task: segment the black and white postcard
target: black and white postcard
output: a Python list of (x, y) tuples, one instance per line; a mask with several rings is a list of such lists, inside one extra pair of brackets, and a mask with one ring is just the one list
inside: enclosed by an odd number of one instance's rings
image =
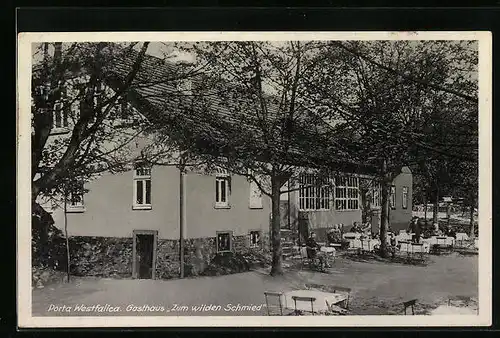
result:
[(17, 246), (19, 327), (326, 326), (483, 326), (491, 324), (492, 248), (491, 185), (492, 44), (490, 32), (213, 32), (21, 33), (18, 39), (18, 181)]

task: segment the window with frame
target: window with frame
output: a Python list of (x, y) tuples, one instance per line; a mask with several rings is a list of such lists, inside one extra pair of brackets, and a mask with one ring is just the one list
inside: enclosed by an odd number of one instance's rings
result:
[(84, 186), (82, 182), (78, 182), (75, 187), (74, 191), (71, 191), (68, 195), (68, 197), (66, 201), (66, 208), (67, 212), (81, 212), (85, 211), (84, 198)]
[(232, 233), (228, 231), (229, 232), (219, 232), (218, 231), (216, 240), (217, 250), (218, 253), (225, 252), (230, 252), (232, 248)]
[(48, 101), (49, 97), (50, 89), (50, 83), (46, 83), (41, 85), (36, 88), (36, 94), (40, 99), (44, 101)]
[(261, 209), (263, 208), (262, 201), (262, 193), (256, 182), (252, 180), (251, 179), (249, 183), (250, 187), (249, 206), (252, 209)]
[(61, 102), (56, 102), (53, 109), (52, 114), (52, 127), (57, 130), (58, 129), (64, 129), (68, 128), (69, 124), (69, 109), (70, 109), (69, 105), (65, 105)]
[(403, 209), (407, 209), (408, 207), (408, 188), (407, 186), (403, 186), (402, 189), (402, 207)]
[(371, 195), (371, 204), (372, 208), (377, 208), (381, 206), (381, 186), (382, 185), (378, 184), (376, 186), (372, 188)]
[(396, 186), (392, 185), (391, 187), (390, 194), (390, 205), (391, 209), (396, 209)]
[(98, 108), (97, 107), (103, 104), (104, 100), (105, 89), (103, 83), (101, 82), (99, 82), (94, 89), (93, 97), (94, 107)]
[(230, 176), (226, 174), (217, 174), (215, 181), (216, 184), (215, 189), (215, 208), (229, 208), (230, 184)]
[(355, 210), (359, 209), (359, 179), (356, 177), (347, 177), (335, 177), (335, 210)]
[(252, 248), (256, 248), (260, 246), (261, 240), (261, 232), (259, 231), (250, 231), (250, 247)]
[(151, 166), (145, 163), (139, 162), (134, 164), (134, 198), (133, 209), (151, 209)]
[(299, 178), (299, 209), (303, 211), (312, 210), (330, 210), (330, 187), (328, 183), (328, 179), (314, 174), (301, 174)]

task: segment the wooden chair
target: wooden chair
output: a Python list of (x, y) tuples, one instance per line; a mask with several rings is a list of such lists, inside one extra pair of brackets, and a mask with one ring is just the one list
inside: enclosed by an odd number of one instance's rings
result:
[(424, 263), (425, 262), (425, 258), (424, 253), (425, 255), (423, 243), (411, 243), (411, 250), (413, 259), (417, 259), (415, 260), (420, 263)]
[(456, 233), (456, 244), (459, 246), (463, 246), (464, 242), (470, 241), (469, 240), (469, 235), (468, 237), (467, 233), (461, 232), (460, 233)]
[(320, 262), (319, 258), (315, 257), (316, 258), (310, 258), (307, 252), (307, 247), (301, 247), (300, 250), (301, 260), (303, 269), (306, 264), (311, 270), (317, 271), (324, 272), (324, 268)]
[(347, 294), (347, 296), (346, 300), (343, 301), (342, 304), (345, 309), (349, 309), (349, 305), (350, 295), (352, 290), (350, 288), (338, 286), (334, 286), (333, 289), (333, 293), (343, 293)]
[(295, 314), (299, 314), (299, 312), (297, 309), (297, 301), (299, 301), (310, 302), (311, 306), (311, 312), (313, 316), (314, 314), (314, 308), (313, 304), (316, 299), (315, 297), (308, 297), (296, 296), (292, 296), (293, 302), (294, 300)]
[[(283, 306), (282, 301), (283, 293), (281, 292), (274, 292), (266, 291), (264, 293), (266, 301), (267, 312), (269, 316), (274, 315), (283, 315)], [(278, 305), (275, 304), (270, 306), (268, 297), (277, 298), (278, 300)], [(279, 310), (279, 314), (277, 313), (272, 313), (271, 309), (275, 309), (278, 308)]]
[(328, 309), (327, 315), (336, 315), (334, 314), (341, 315), (345, 315), (349, 313), (346, 309), (340, 307), (333, 304), (330, 304), (325, 298), (326, 305)]
[(416, 303), (417, 299), (413, 299), (405, 302), (403, 302), (404, 310), (404, 315), (407, 315), (407, 310), (410, 306), (411, 307), (412, 313), (413, 316), (415, 314), (414, 309), (414, 307)]

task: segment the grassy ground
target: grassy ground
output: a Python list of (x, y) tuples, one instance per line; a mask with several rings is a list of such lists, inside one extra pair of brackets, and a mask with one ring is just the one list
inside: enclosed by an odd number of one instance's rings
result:
[[(286, 268), (283, 276), (271, 277), (265, 269), (232, 275), (163, 281), (157, 280), (121, 280), (86, 278), (73, 279), (70, 283), (49, 285), (41, 289), (34, 289), (32, 293), (33, 316), (78, 315), (96, 315), (96, 312), (74, 312), (74, 306), (82, 304), (89, 306), (100, 304), (120, 307), (119, 312), (102, 314), (117, 315), (266, 315), (265, 306), (257, 306), (265, 304), (264, 290), (285, 291), (306, 288), (306, 284), (333, 285), (352, 287), (351, 309), (354, 314), (364, 315), (387, 314), (401, 314), (403, 309), (401, 303), (406, 300), (417, 298), (417, 313), (427, 313), (452, 297), (460, 296), (475, 299), (478, 293), (478, 256), (463, 257), (453, 254), (448, 256), (433, 256), (426, 266), (417, 266), (383, 262), (377, 260), (357, 261), (346, 258), (338, 258), (328, 273), (313, 272), (292, 267)], [(127, 311), (127, 306), (137, 306), (136, 310), (144, 305), (163, 307), (165, 311)], [(192, 308), (202, 304), (220, 306), (220, 309), (204, 312), (197, 312)], [(65, 305), (71, 308), (70, 312), (47, 311), (51, 305)], [(253, 310), (239, 311), (232, 307), (238, 305), (257, 305)]]

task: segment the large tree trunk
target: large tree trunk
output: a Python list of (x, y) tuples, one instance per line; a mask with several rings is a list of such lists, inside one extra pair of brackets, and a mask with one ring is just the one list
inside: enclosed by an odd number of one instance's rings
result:
[(179, 275), (180, 273), (180, 278), (184, 278), (184, 264), (185, 266), (184, 257), (184, 250), (185, 246), (184, 239), (185, 214), (184, 213), (185, 209), (185, 205), (184, 200), (185, 199), (184, 182), (185, 177), (184, 172), (184, 167), (181, 159), (181, 163), (179, 167), (179, 260), (180, 268)]
[(380, 226), (380, 242), (381, 240), (380, 249), (380, 255), (383, 257), (387, 257), (388, 252), (387, 243), (387, 234), (389, 222), (389, 197), (390, 181), (388, 180), (387, 165), (386, 160), (384, 160), (382, 166), (382, 192), (381, 190), (382, 196)]
[(433, 224), (438, 224), (439, 203), (439, 187), (437, 183), (436, 183), (434, 204), (433, 207)]
[(71, 267), (70, 252), (69, 241), (68, 230), (67, 209), (67, 194), (65, 194), (64, 205), (64, 225), (66, 250), (66, 254), (67, 266), (66, 265), (67, 273), (67, 281), (69, 284), (70, 280), (70, 265)]
[(274, 276), (283, 274), (282, 265), (282, 248), (281, 243), (280, 220), (280, 187), (281, 189), (280, 180), (275, 176), (271, 177), (272, 192), (271, 197), (272, 207), (271, 230), (271, 238), (272, 260), (272, 265), (270, 274)]
[(370, 222), (371, 224), (371, 202), (369, 193), (369, 189), (365, 187), (364, 187), (360, 189), (362, 210), (362, 223)]
[(424, 193), (424, 221), (425, 223), (423, 224), (427, 225), (427, 203), (428, 205), (427, 196), (427, 189)]
[(470, 217), (469, 221), (470, 227), (470, 238), (475, 238), (474, 219), (474, 208), (475, 204), (474, 202), (474, 198), (471, 197), (470, 200)]

